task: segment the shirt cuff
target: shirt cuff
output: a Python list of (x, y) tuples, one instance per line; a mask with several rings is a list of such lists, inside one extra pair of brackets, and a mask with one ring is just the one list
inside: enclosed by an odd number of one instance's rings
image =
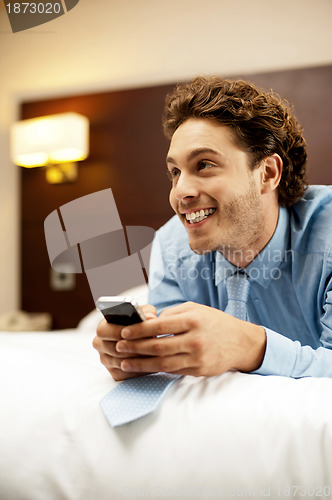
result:
[(278, 333), (263, 326), (266, 333), (267, 341), (265, 354), (262, 365), (256, 370), (249, 373), (264, 375), (273, 375), (291, 377), (296, 360), (296, 354), (298, 347), (296, 344), (300, 344), (296, 341), (293, 341), (286, 337)]

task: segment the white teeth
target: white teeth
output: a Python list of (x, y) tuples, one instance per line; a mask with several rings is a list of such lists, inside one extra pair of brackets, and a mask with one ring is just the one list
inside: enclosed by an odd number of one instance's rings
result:
[(215, 209), (213, 208), (209, 208), (211, 209), (206, 209), (204, 210), (202, 209), (199, 211), (188, 213), (186, 214), (186, 218), (191, 224), (199, 222), (204, 219), (206, 218), (213, 213), (214, 213)]

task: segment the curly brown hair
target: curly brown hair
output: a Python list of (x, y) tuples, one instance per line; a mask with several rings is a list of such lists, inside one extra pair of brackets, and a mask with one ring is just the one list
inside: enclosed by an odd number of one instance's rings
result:
[(302, 134), (303, 130), (293, 114), (287, 101), (271, 91), (267, 92), (258, 88), (252, 83), (241, 80), (228, 80), (215, 76), (213, 77), (197, 77), (192, 82), (178, 85), (172, 93), (167, 96), (163, 121), (164, 131), (167, 137), (171, 138), (176, 129), (186, 120), (190, 118), (209, 118), (229, 127), (232, 131), (236, 142), (241, 149), (249, 154), (250, 168), (255, 168), (262, 159), (276, 153), (283, 159), (283, 168), (282, 177), (278, 188), (279, 204), (286, 206), (291, 206), (302, 197), (307, 187), (306, 176), (306, 163), (307, 157), (305, 140)]

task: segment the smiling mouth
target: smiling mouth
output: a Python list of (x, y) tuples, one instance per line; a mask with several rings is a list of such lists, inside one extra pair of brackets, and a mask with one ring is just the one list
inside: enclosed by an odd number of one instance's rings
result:
[(211, 208), (209, 209), (202, 209), (198, 211), (188, 213), (184, 214), (186, 219), (189, 223), (190, 224), (195, 224), (207, 218), (214, 213), (216, 209), (215, 208)]

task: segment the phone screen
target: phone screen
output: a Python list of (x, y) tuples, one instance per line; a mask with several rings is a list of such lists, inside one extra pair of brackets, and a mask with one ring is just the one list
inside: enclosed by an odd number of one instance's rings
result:
[(101, 311), (108, 322), (114, 324), (127, 326), (135, 323), (142, 322), (142, 319), (133, 305), (129, 302), (122, 302), (117, 304), (103, 304)]

